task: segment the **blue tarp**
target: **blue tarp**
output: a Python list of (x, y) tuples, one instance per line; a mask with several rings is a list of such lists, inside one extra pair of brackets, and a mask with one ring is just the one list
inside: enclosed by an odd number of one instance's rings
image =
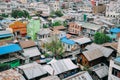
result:
[(23, 50), (22, 49), (18, 44), (7, 44), (9, 45), (0, 46), (0, 55), (8, 54), (11, 53), (19, 51)]
[(11, 34), (2, 34), (4, 35), (0, 35), (0, 38), (4, 38), (14, 36)]
[(110, 31), (110, 32), (115, 33), (119, 33), (120, 32), (120, 28), (112, 28)]
[(61, 40), (62, 42), (70, 45), (74, 45), (76, 43), (72, 40), (68, 39), (65, 37), (63, 38), (61, 38)]
[(114, 60), (118, 62), (120, 62), (120, 57), (116, 58)]

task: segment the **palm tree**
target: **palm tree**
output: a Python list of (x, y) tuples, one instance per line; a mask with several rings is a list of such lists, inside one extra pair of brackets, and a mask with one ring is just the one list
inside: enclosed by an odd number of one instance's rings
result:
[(63, 53), (64, 53), (64, 49), (62, 44), (60, 40), (56, 38), (53, 38), (51, 42), (50, 43), (46, 43), (45, 46), (45, 48), (49, 51), (51, 51), (54, 57), (57, 58), (61, 58)]

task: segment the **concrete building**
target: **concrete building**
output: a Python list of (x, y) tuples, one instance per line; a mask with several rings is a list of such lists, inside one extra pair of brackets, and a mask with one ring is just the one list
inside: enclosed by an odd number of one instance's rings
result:
[(119, 57), (115, 59), (110, 61), (110, 65), (109, 70), (108, 80), (120, 80), (120, 57)]
[(55, 0), (57, 1), (50, 1), (49, 5), (51, 8), (51, 9), (55, 11), (60, 10), (60, 4), (59, 0)]
[(11, 4), (10, 3), (0, 2), (0, 14), (6, 13), (7, 14), (11, 13), (12, 9), (11, 8)]
[(118, 23), (119, 25), (120, 21), (120, 17), (119, 19), (120, 15), (120, 7), (119, 9), (120, 4), (120, 0), (115, 0), (117, 1), (111, 1), (110, 4), (107, 4), (106, 9), (106, 17), (114, 18), (115, 19), (115, 23)]
[(117, 53), (118, 51), (118, 56), (120, 56), (120, 39), (119, 37), (118, 46), (118, 47), (117, 51), (118, 49)]
[(42, 3), (44, 2), (39, 2), (33, 7), (38, 11), (42, 11), (43, 14), (45, 14), (49, 15), (50, 13), (50, 7), (46, 4)]

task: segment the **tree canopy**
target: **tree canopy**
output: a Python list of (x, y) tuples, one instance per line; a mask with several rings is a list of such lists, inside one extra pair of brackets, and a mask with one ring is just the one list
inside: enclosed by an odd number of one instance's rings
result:
[(15, 18), (20, 18), (24, 17), (25, 18), (29, 18), (30, 17), (28, 12), (25, 10), (12, 10), (11, 16)]
[(59, 10), (54, 13), (59, 17), (63, 16), (63, 13)]
[(97, 44), (102, 44), (110, 41), (110, 37), (103, 33), (101, 33), (97, 32), (94, 36), (94, 42)]

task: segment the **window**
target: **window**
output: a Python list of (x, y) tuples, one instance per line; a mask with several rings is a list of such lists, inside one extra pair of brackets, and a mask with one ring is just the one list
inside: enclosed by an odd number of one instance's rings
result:
[(113, 68), (112, 69), (112, 74), (117, 77), (120, 78), (120, 70)]

